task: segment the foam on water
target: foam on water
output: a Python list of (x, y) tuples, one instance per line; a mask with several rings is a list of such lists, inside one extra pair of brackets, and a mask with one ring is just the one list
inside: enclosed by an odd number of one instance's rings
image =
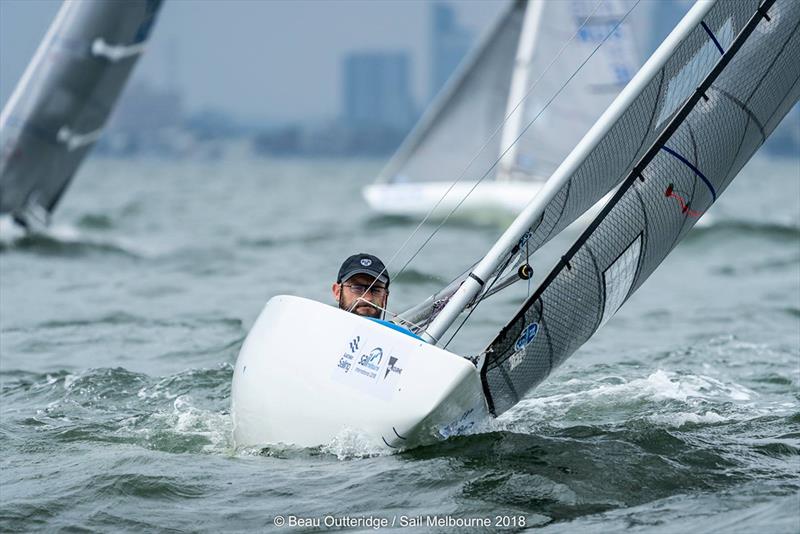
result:
[(123, 254), (135, 258), (153, 258), (166, 253), (169, 249), (157, 246), (153, 243), (121, 236), (105, 235), (83, 230), (77, 226), (69, 223), (57, 222), (29, 233), (23, 228), (18, 225), (7, 215), (2, 215), (0, 219), (0, 250), (18, 248), (48, 254), (78, 254), (91, 252)]
[(167, 411), (156, 412), (152, 418), (152, 425), (140, 430), (147, 436), (152, 433), (153, 428), (172, 432), (177, 438), (203, 441), (208, 442), (200, 447), (200, 451), (211, 454), (226, 454), (232, 452), (232, 422), (229, 413), (219, 411), (202, 409), (195, 406), (192, 398), (188, 395), (180, 395), (174, 399), (171, 410)]
[(340, 460), (346, 460), (379, 456), (387, 456), (395, 453), (373, 437), (356, 429), (348, 428), (343, 428), (332, 440), (321, 447), (320, 450), (325, 453), (334, 455)]
[(572, 407), (586, 404), (599, 405), (626, 405), (643, 401), (655, 401), (675, 400), (689, 404), (702, 400), (717, 399), (727, 399), (735, 401), (747, 401), (758, 395), (755, 392), (743, 386), (733, 383), (726, 384), (711, 377), (700, 375), (681, 375), (675, 372), (660, 369), (644, 378), (628, 379), (621, 376), (607, 376), (601, 379), (585, 380), (574, 378), (560, 384), (561, 388), (568, 387), (572, 392), (539, 397), (526, 398), (517, 406), (522, 409), (535, 410), (550, 414), (556, 413), (563, 415)]

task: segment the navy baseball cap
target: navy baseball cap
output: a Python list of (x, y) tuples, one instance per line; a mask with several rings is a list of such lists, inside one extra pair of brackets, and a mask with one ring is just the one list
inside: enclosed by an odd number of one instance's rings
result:
[(358, 274), (364, 274), (369, 275), (384, 283), (387, 288), (390, 282), (389, 276), (382, 261), (374, 255), (364, 253), (360, 253), (348, 257), (343, 263), (339, 270), (337, 278), (337, 283), (341, 283)]

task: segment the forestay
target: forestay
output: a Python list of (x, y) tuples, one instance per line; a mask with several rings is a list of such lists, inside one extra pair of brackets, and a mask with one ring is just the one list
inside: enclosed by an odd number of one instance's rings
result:
[(83, 159), (99, 136), (130, 73), (144, 47), (162, 0), (90, 1), (65, 1), (0, 117), (0, 213), (12, 213), (21, 223), (46, 222)]
[(537, 243), (557, 230), (581, 206), (588, 206), (599, 193), (593, 183), (614, 184), (623, 168), (629, 174), (615, 196), (485, 352), (482, 379), (491, 412), (498, 415), (512, 406), (595, 333), (648, 277), (728, 185), (800, 96), (800, 35), (800, 3), (793, 0), (766, 0), (762, 8), (758, 0), (719, 0), (680, 46), (657, 78), (581, 166), (535, 233)]

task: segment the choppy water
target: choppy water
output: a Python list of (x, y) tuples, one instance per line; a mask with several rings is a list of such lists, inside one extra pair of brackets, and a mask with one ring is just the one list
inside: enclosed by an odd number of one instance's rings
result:
[[(244, 336), (267, 298), (282, 292), (326, 300), (341, 258), (364, 249), (388, 259), (415, 227), (407, 222), (374, 218), (365, 210), (358, 191), (380, 167), (378, 162), (229, 160), (216, 162), (90, 161), (68, 194), (49, 235), (2, 241), (0, 258), (0, 527), (3, 531), (66, 530), (243, 531), (273, 529), (276, 515), (323, 520), (325, 516), (394, 520), (430, 516), (496, 521), (563, 532), (651, 531), (800, 532), (800, 171), (799, 162), (755, 159), (715, 207), (711, 226), (695, 230), (612, 321), (543, 385), (486, 432), (394, 455), (379, 454), (348, 433), (316, 449), (234, 450), (228, 410), (233, 363)], [(477, 259), (501, 230), (461, 223), (446, 227), (393, 288), (391, 304), (397, 311), (426, 296)], [(487, 302), (451, 348), (464, 353), (478, 352), (517, 307), (527, 288), (521, 287)], [(536, 262), (538, 281), (569, 236), (564, 237)]]

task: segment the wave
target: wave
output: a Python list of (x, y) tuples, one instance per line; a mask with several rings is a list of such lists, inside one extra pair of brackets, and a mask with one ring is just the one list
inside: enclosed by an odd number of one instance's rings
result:
[(148, 251), (138, 245), (124, 239), (115, 239), (107, 237), (97, 237), (85, 234), (76, 227), (68, 225), (55, 225), (41, 231), (27, 233), (23, 230), (14, 230), (4, 226), (0, 230), (0, 252), (12, 252), (17, 251), (45, 256), (70, 257), (83, 257), (93, 255), (115, 255), (135, 259), (140, 259), (153, 255)]
[[(515, 218), (507, 213), (499, 213), (494, 211), (461, 213), (457, 210), (445, 223), (448, 228), (454, 228), (473, 229), (478, 228), (487, 230), (498, 229), (506, 229)], [(371, 229), (378, 228), (409, 227), (416, 227), (425, 216), (384, 215), (376, 214), (371, 214), (362, 222), (362, 227)], [(442, 222), (442, 217), (438, 216), (425, 221), (425, 227), (438, 227)]]
[(290, 235), (267, 237), (260, 236), (256, 237), (242, 237), (237, 240), (237, 245), (255, 248), (268, 248), (281, 247), (294, 244), (311, 244), (329, 241), (332, 237), (330, 232), (324, 233), (314, 232), (312, 233), (305, 233), (297, 235)]
[(81, 216), (76, 223), (79, 227), (92, 230), (109, 230), (115, 227), (113, 218), (108, 215), (100, 213), (89, 213)]
[(233, 369), (231, 365), (224, 364), (212, 369), (192, 369), (170, 376), (154, 377), (120, 368), (99, 368), (76, 372), (62, 370), (49, 373), (33, 373), (16, 370), (1, 372), (2, 384), (0, 395), (4, 403), (22, 406), (19, 417), (7, 417), (4, 425), (36, 426), (36, 440), (43, 440), (48, 444), (78, 442), (124, 443), (166, 452), (228, 454), (232, 451), (232, 424), (229, 412), (230, 387)]
[(447, 283), (447, 280), (435, 274), (412, 268), (408, 268), (401, 273), (401, 274), (394, 277), (392, 281), (394, 283), (406, 285), (425, 285), (434, 284), (438, 286), (441, 286)]
[(696, 226), (685, 238), (685, 242), (695, 242), (712, 238), (718, 239), (722, 237), (732, 236), (736, 238), (748, 237), (753, 238), (767, 238), (779, 241), (796, 241), (800, 236), (800, 227), (795, 223), (765, 222), (734, 220), (719, 220), (715, 218), (711, 220), (709, 224)]

